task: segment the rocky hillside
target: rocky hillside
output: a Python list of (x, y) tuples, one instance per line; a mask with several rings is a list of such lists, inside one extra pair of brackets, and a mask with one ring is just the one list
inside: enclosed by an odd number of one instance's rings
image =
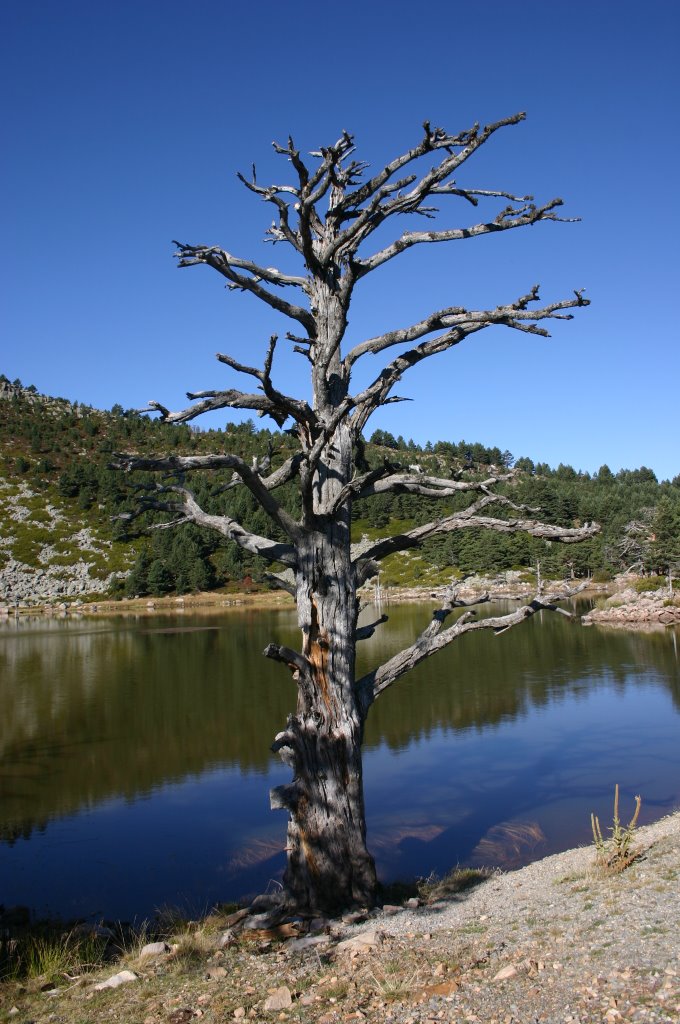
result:
[[(107, 416), (87, 407), (74, 405), (66, 400), (40, 395), (33, 389), (0, 378), (0, 601), (6, 605), (26, 604), (106, 593), (126, 576), (137, 555), (133, 545), (115, 542), (104, 503), (72, 491), (61, 478), (82, 460), (92, 466), (92, 452), (83, 440), (106, 429)], [(103, 452), (93, 462), (103, 462)]]
[(12, 605), (108, 593), (118, 580), (124, 580), (134, 561), (134, 551), (119, 544), (114, 552), (114, 542), (109, 538), (107, 528), (84, 512), (75, 510), (70, 503), (56, 495), (32, 488), (24, 481), (1, 480), (0, 485), (0, 505), (3, 511), (0, 526), (0, 601)]

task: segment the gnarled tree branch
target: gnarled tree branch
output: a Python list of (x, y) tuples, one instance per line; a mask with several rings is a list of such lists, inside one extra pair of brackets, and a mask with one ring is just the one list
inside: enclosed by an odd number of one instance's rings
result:
[(187, 392), (187, 398), (195, 404), (183, 410), (172, 412), (158, 401), (150, 400), (146, 408), (136, 411), (140, 413), (158, 412), (162, 421), (171, 424), (179, 424), (188, 422), (205, 413), (227, 408), (253, 410), (260, 416), (269, 415), (281, 428), (291, 413), (288, 409), (280, 406), (264, 395), (248, 394), (234, 389), (225, 391), (210, 390), (197, 392)]
[(524, 532), (541, 539), (565, 544), (578, 543), (597, 535), (600, 531), (599, 524), (587, 523), (581, 527), (567, 528), (545, 523), (532, 519), (514, 518), (502, 519), (478, 514), (492, 503), (513, 507), (512, 503), (502, 495), (486, 494), (468, 508), (424, 525), (402, 534), (384, 538), (368, 545), (362, 544), (356, 546), (353, 557), (359, 586), (378, 572), (377, 563), (392, 553), (417, 547), (430, 537), (462, 529), (480, 528), (502, 533)]
[(174, 254), (178, 260), (178, 266), (183, 267), (204, 264), (210, 266), (228, 280), (235, 288), (250, 292), (262, 301), (284, 315), (301, 323), (313, 338), (316, 328), (316, 322), (310, 311), (305, 308), (289, 302), (264, 287), (261, 283), (262, 279), (268, 280), (275, 276), (280, 277), (276, 284), (295, 284), (303, 287), (306, 279), (300, 278), (289, 278), (272, 268), (258, 268), (258, 275), (252, 276), (239, 272), (234, 268), (249, 261), (238, 260), (226, 251), (216, 246), (203, 246), (173, 241), (179, 250)]
[[(424, 123), (424, 135), (419, 145), (400, 155), (383, 167), (381, 171), (354, 191), (344, 195), (342, 201), (336, 204), (335, 213), (354, 222), (339, 234), (327, 251), (329, 258), (341, 250), (346, 255), (353, 255), (362, 241), (388, 217), (396, 213), (417, 212), (421, 204), (431, 191), (443, 182), (500, 128), (517, 123), (525, 118), (523, 112), (481, 128), (478, 124), (454, 137), (441, 128), (431, 128), (429, 122)], [(388, 199), (395, 190), (389, 181), (404, 167), (437, 150), (443, 150), (448, 154), (421, 178), (408, 193), (398, 192), (396, 197)], [(397, 191), (414, 183), (417, 175), (410, 175), (397, 183)]]
[(466, 228), (456, 228), (434, 231), (407, 231), (389, 245), (367, 258), (355, 260), (355, 273), (357, 280), (376, 269), (406, 250), (418, 244), (462, 240), (521, 227), (529, 226), (541, 221), (577, 222), (579, 218), (560, 218), (553, 211), (564, 204), (561, 198), (554, 198), (540, 207), (532, 203), (517, 208), (507, 207), (499, 213), (493, 221), (481, 222)]
[(355, 633), (355, 639), (359, 641), (371, 638), (375, 633), (376, 629), (381, 625), (387, 622), (389, 617), (385, 614), (382, 614), (379, 618), (370, 623), (360, 627), (358, 627)]
[(279, 419), (285, 413), (301, 424), (305, 424), (309, 430), (315, 430), (317, 423), (316, 416), (307, 402), (287, 396), (274, 387), (271, 378), (271, 370), (278, 336), (274, 333), (270, 339), (263, 370), (240, 363), (229, 355), (218, 353), (217, 359), (238, 372), (255, 377), (260, 382), (265, 396), (279, 414)]
[(489, 487), (501, 482), (505, 482), (514, 478), (515, 473), (508, 473), (488, 478), (482, 481), (466, 480), (456, 480), (429, 476), (418, 474), (394, 473), (369, 483), (356, 493), (356, 498), (364, 498), (383, 493), (407, 493), (436, 498), (452, 497), (460, 493), (477, 491), (486, 493)]
[(158, 485), (155, 489), (155, 495), (174, 495), (174, 500), (164, 501), (153, 495), (147, 496), (138, 506), (137, 514), (151, 509), (171, 513), (180, 513), (180, 517), (171, 524), (166, 523), (156, 524), (154, 528), (162, 528), (188, 522), (208, 528), (235, 542), (240, 547), (272, 563), (279, 563), (293, 569), (297, 568), (297, 558), (295, 545), (277, 542), (247, 530), (235, 519), (225, 514), (219, 515), (210, 514), (204, 511), (197, 501), (194, 494), (186, 487), (178, 485)]
[(294, 679), (299, 680), (301, 676), (308, 680), (311, 675), (312, 666), (305, 656), (285, 646), (270, 643), (265, 649), (263, 653), (265, 657), (275, 660), (287, 666), (293, 674)]
[[(356, 411), (352, 415), (353, 428), (357, 433), (361, 431), (373, 412), (387, 401), (392, 389), (401, 379), (405, 372), (425, 359), (454, 347), (470, 335), (491, 326), (504, 326), (548, 337), (548, 331), (535, 325), (539, 322), (548, 319), (571, 319), (571, 314), (563, 315), (561, 311), (590, 304), (580, 291), (576, 291), (573, 298), (552, 303), (538, 309), (527, 309), (529, 303), (540, 300), (538, 285), (513, 303), (497, 307), (493, 310), (450, 312), (445, 316), (454, 326), (438, 337), (425, 341), (396, 357), (365, 390), (351, 400)], [(405, 336), (412, 329), (417, 337), (435, 330), (436, 326), (425, 329), (431, 318), (427, 319), (402, 332), (391, 332), (358, 346), (349, 354), (348, 359), (355, 359), (368, 352), (376, 352), (409, 339)], [(433, 314), (435, 321), (441, 314)]]
[[(473, 611), (464, 612), (452, 626), (444, 628), (446, 619), (455, 608), (465, 606), (469, 603), (457, 601), (455, 595), (441, 608), (436, 610), (430, 623), (411, 646), (403, 650), (375, 670), (369, 673), (357, 682), (357, 687), (367, 707), (399, 678), (421, 662), (468, 632), (480, 630), (491, 630), (498, 635), (525, 621), (541, 610), (555, 611), (572, 618), (571, 614), (565, 610), (557, 607), (556, 603), (574, 596), (585, 588), (585, 583), (571, 589), (565, 589), (548, 596), (537, 595), (528, 603), (505, 615), (476, 620)], [(481, 600), (489, 600), (487, 594)]]
[[(300, 534), (299, 526), (274, 498), (270, 490), (282, 483), (292, 475), (296, 460), (291, 460), (264, 481), (257, 471), (249, 466), (238, 456), (229, 454), (202, 456), (169, 456), (153, 458), (137, 456), (126, 453), (114, 453), (112, 467), (130, 471), (134, 470), (182, 474), (188, 471), (232, 468), (236, 472), (263, 509), (291, 540), (296, 541)], [(217, 525), (218, 532), (223, 532)]]

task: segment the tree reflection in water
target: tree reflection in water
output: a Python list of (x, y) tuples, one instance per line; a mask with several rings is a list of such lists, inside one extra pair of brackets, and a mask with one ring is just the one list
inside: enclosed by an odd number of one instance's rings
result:
[[(260, 653), (268, 642), (291, 643), (296, 634), (293, 612), (245, 610), (236, 614), (85, 621), (32, 620), (0, 631), (0, 837), (1, 903), (40, 901), (40, 892), (49, 892), (51, 909), (81, 907), (66, 878), (84, 843), (89, 857), (73, 877), (103, 913), (119, 917), (127, 906), (119, 890), (135, 894), (140, 915), (152, 909), (150, 878), (171, 890), (160, 901), (172, 902), (178, 893), (194, 907), (264, 886), (283, 864), (284, 818), (269, 813), (267, 791), (281, 769), (268, 746), (295, 703), (294, 689)], [(517, 864), (587, 840), (590, 810), (607, 812), (614, 783), (643, 794), (646, 821), (674, 808), (680, 800), (680, 680), (677, 637), (669, 632), (647, 634), (582, 628), (557, 616), (544, 616), (497, 638), (473, 634), (421, 665), (372, 708), (366, 729), (365, 766), (369, 840), (383, 877), (444, 871), (455, 862)], [(361, 646), (362, 670), (386, 659), (429, 618), (428, 606), (390, 606), (390, 622)], [(99, 882), (103, 860), (125, 863), (125, 879)], [(65, 847), (57, 856), (49, 839), (58, 833)]]

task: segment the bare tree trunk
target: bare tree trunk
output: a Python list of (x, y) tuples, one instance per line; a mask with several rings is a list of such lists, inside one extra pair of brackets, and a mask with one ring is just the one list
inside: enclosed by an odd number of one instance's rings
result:
[[(284, 807), (290, 814), (287, 836), (287, 866), (284, 878), (285, 887), (298, 909), (328, 912), (339, 911), (355, 904), (371, 906), (374, 902), (376, 882), (375, 866), (366, 846), (366, 835), (361, 750), (363, 725), (352, 687), (334, 685), (328, 662), (343, 659), (348, 652), (321, 627), (324, 602), (320, 602), (318, 632), (312, 643), (319, 655), (319, 671), (300, 688), (296, 715), (290, 717), (286, 733), (286, 757), (294, 771), (293, 783), (272, 792), (272, 807)], [(330, 647), (337, 643), (335, 658), (330, 658)]]
[(330, 515), (334, 501), (351, 476), (352, 448), (350, 432), (345, 425), (337, 431), (314, 480), (311, 514), (314, 526), (299, 545), (296, 583), (298, 619), (302, 632), (302, 662), (295, 674), (298, 685), (297, 713), (289, 719), (286, 731), (274, 744), (294, 770), (293, 783), (272, 792), (272, 806), (284, 806), (290, 814), (287, 837), (287, 866), (284, 882), (297, 907), (313, 911), (338, 911), (353, 905), (372, 905), (375, 899), (376, 875), (374, 862), (367, 849), (361, 751), (364, 719), (355, 688), (356, 631), (358, 612), (354, 569), (351, 562), (349, 501)]

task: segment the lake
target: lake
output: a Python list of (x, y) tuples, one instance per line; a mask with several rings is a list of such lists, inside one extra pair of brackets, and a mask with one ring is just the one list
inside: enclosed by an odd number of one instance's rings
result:
[[(288, 672), (260, 655), (269, 641), (299, 645), (293, 610), (243, 610), (217, 614), (98, 619), (12, 619), (0, 624), (0, 905), (27, 905), (35, 914), (139, 921), (170, 905), (193, 914), (276, 884), (283, 868), (286, 815), (269, 810), (268, 790), (291, 776), (268, 747), (295, 705), (295, 688)], [(470, 633), (399, 681), (371, 708), (365, 734), (365, 780), (369, 841), (382, 880), (441, 873), (457, 863), (514, 867), (590, 840), (590, 811), (610, 824), (615, 782), (622, 788), (622, 817), (632, 811), (634, 794), (643, 795), (642, 824), (680, 807), (680, 638), (676, 631), (648, 633), (586, 628), (545, 612), (501, 636)], [(403, 605), (387, 607), (389, 622), (359, 648), (362, 672), (409, 644), (429, 620), (430, 606)]]

